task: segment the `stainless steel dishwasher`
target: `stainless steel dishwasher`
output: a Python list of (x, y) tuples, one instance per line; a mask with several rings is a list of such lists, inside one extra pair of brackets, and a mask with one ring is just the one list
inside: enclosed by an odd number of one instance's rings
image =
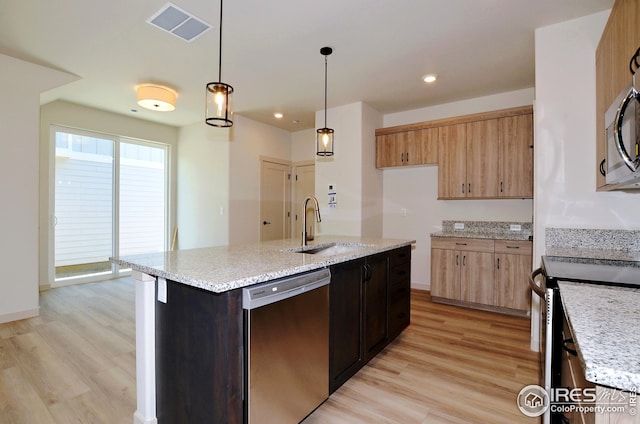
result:
[(330, 273), (327, 268), (253, 286), (243, 289), (243, 299), (245, 339), (245, 383), (244, 392), (245, 422), (252, 424), (262, 424), (275, 423), (279, 424), (298, 423), (328, 398), (329, 376), (329, 291)]

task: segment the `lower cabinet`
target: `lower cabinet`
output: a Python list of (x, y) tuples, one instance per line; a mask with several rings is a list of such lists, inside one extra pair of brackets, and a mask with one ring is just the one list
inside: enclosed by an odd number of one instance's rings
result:
[(410, 321), (410, 246), (399, 249), (331, 266), (330, 303), (329, 390), (331, 394), (352, 376), (408, 326)]
[(433, 237), (431, 253), (431, 291), (432, 301), (449, 303), (522, 315), (528, 313), (530, 302), (530, 290), (528, 284), (528, 275), (531, 269), (531, 241), (510, 241), (487, 239), (453, 238)]

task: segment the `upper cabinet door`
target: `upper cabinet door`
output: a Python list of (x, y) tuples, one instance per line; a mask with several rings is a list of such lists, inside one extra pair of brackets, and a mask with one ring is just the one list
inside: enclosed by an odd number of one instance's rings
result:
[(400, 133), (393, 133), (395, 134), (380, 135), (376, 137), (376, 167), (379, 168), (399, 166), (403, 165), (404, 153), (404, 135)]
[(533, 119), (531, 114), (502, 118), (499, 123), (500, 133), (498, 175), (499, 179), (498, 196), (502, 197), (533, 198)]
[(409, 131), (407, 134), (405, 165), (412, 165), (435, 164), (438, 162), (438, 128), (430, 128), (414, 131)]
[(461, 198), (465, 198), (467, 191), (466, 160), (467, 153), (466, 150), (467, 128), (465, 124), (457, 124), (438, 128), (438, 198), (442, 199)]
[(474, 122), (467, 124), (467, 154), (466, 161), (467, 183), (467, 192), (466, 197), (478, 198), (497, 197), (498, 191), (498, 141), (499, 137), (498, 124), (498, 119), (487, 120)]

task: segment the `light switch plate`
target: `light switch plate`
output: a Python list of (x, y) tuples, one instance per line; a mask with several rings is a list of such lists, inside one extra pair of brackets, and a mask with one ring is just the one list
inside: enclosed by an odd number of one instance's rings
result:
[(454, 223), (454, 230), (464, 230), (465, 224), (463, 223)]
[(510, 227), (510, 231), (521, 231), (521, 225), (515, 224), (511, 224)]

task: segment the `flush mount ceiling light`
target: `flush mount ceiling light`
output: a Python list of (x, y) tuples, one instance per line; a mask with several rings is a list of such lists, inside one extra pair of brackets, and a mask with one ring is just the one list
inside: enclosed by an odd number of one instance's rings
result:
[(143, 84), (137, 87), (137, 102), (140, 106), (150, 110), (159, 111), (171, 111), (175, 110), (177, 93), (173, 90), (166, 87), (152, 84)]
[(222, 52), (222, 28), (223, 6), (223, 1), (220, 0), (220, 14), (219, 37), (219, 75), (218, 82), (211, 82), (206, 85), (206, 103), (205, 120), (206, 124), (217, 127), (231, 127), (233, 124), (232, 118), (231, 99), (234, 89), (228, 84), (221, 82)]
[(332, 54), (332, 48), (328, 47), (323, 47), (320, 51), (321, 54), (325, 56), (325, 82), (324, 86), (325, 90), (325, 94), (324, 98), (325, 102), (325, 123), (324, 128), (317, 129), (317, 156), (333, 156), (334, 130), (327, 127), (327, 56)]
[(423, 75), (422, 80), (426, 83), (432, 83), (437, 80), (438, 76), (435, 74), (428, 74), (424, 76)]

